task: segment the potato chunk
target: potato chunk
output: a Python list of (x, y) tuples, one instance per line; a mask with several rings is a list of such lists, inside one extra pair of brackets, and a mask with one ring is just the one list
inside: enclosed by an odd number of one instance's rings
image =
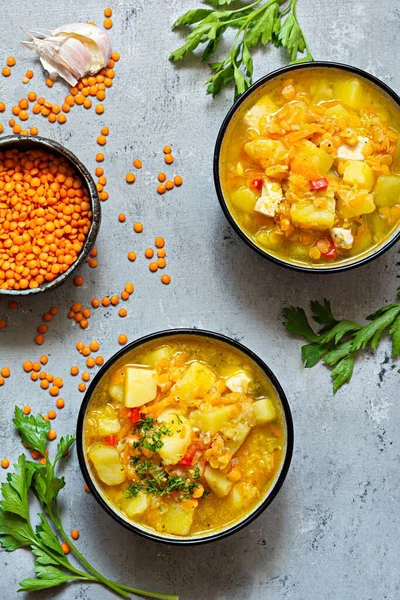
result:
[(152, 367), (153, 367), (156, 362), (164, 358), (169, 359), (172, 355), (173, 351), (172, 347), (167, 345), (162, 346), (149, 351), (144, 355), (143, 359), (143, 363)]
[(239, 509), (243, 507), (245, 500), (243, 492), (243, 485), (242, 483), (239, 483), (235, 484), (229, 496), (229, 499), (233, 508), (235, 509)]
[(165, 464), (177, 464), (182, 458), (187, 450), (192, 438), (192, 427), (190, 421), (177, 411), (172, 409), (167, 409), (160, 414), (157, 421), (166, 425), (169, 429), (169, 433), (160, 435), (163, 445), (158, 452)]
[(365, 162), (356, 160), (350, 160), (345, 162), (344, 169), (343, 177), (343, 181), (348, 184), (356, 186), (359, 188), (365, 189), (370, 192), (374, 184), (374, 173), (372, 169)]
[(145, 492), (139, 491), (137, 495), (131, 498), (125, 498), (122, 502), (121, 507), (124, 513), (130, 518), (137, 516), (145, 512), (150, 504), (149, 497)]
[(266, 397), (258, 400), (254, 402), (254, 406), (256, 421), (258, 425), (267, 423), (276, 419), (276, 411), (272, 401)]
[(269, 139), (256, 139), (248, 142), (244, 145), (244, 150), (253, 161), (261, 165), (263, 169), (276, 164), (284, 164), (289, 152), (281, 141)]
[(162, 531), (173, 535), (184, 536), (189, 535), (193, 519), (194, 507), (187, 507), (183, 508), (181, 504), (177, 503), (169, 503), (167, 507), (163, 507), (163, 511), (161, 514), (160, 523)]
[(251, 427), (245, 423), (240, 423), (235, 426), (228, 427), (222, 430), (222, 432), (225, 436), (230, 438), (225, 440), (225, 447), (231, 452), (232, 456), (237, 452), (242, 445), (246, 439), (251, 430)]
[(225, 423), (229, 422), (231, 416), (232, 406), (228, 405), (212, 409), (205, 412), (199, 410), (191, 412), (190, 418), (193, 424), (204, 432), (208, 432), (212, 435), (218, 432)]
[(213, 370), (204, 364), (198, 361), (192, 361), (177, 383), (172, 388), (171, 393), (180, 400), (191, 400), (194, 396), (198, 398), (204, 397), (210, 390), (216, 382), (216, 375)]
[(344, 104), (351, 107), (351, 108), (358, 109), (361, 107), (362, 103), (363, 92), (363, 88), (362, 84), (360, 80), (353, 77), (351, 78), (340, 79), (335, 82), (333, 90), (334, 92), (334, 97)]
[(130, 408), (139, 407), (155, 399), (157, 392), (157, 374), (155, 370), (144, 367), (132, 365), (127, 367), (126, 371), (124, 393), (124, 402), (125, 406)]
[(342, 218), (350, 218), (366, 214), (371, 213), (376, 209), (374, 199), (372, 194), (365, 190), (360, 190), (355, 189), (351, 190), (339, 190), (338, 213)]
[(308, 140), (304, 140), (300, 145), (300, 142), (295, 156), (292, 160), (290, 166), (292, 173), (302, 175), (308, 179), (316, 179), (327, 174), (331, 168), (334, 160), (332, 156)]
[(216, 496), (221, 497), (227, 496), (232, 489), (234, 483), (227, 478), (226, 474), (222, 473), (218, 470), (211, 467), (212, 466), (207, 465), (204, 472), (204, 476), (209, 486)]
[(105, 436), (115, 434), (119, 432), (121, 428), (120, 421), (116, 418), (103, 418), (97, 418), (97, 428), (99, 436)]
[(230, 199), (233, 205), (238, 209), (249, 213), (253, 213), (254, 209), (258, 196), (258, 194), (254, 191), (245, 186), (243, 186), (238, 189), (230, 193)]
[(319, 192), (317, 199), (303, 197), (293, 204), (290, 209), (291, 217), (294, 225), (307, 229), (324, 230), (332, 228), (335, 220), (335, 206), (334, 191), (329, 189), (324, 192)]
[(125, 472), (120, 462), (118, 451), (115, 447), (110, 446), (97, 442), (90, 447), (88, 451), (88, 455), (96, 470), (98, 477), (106, 484), (112, 486), (117, 485), (125, 481)]
[(383, 175), (378, 177), (375, 188), (375, 202), (376, 206), (380, 207), (387, 206), (393, 206), (400, 203), (400, 176), (392, 175)]

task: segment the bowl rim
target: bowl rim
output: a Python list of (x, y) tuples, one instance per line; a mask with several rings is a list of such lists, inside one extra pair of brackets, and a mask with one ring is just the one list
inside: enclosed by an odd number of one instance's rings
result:
[[(76, 429), (76, 443), (79, 465), (86, 483), (94, 497), (106, 512), (117, 522), (132, 532), (150, 540), (173, 545), (197, 545), (211, 542), (222, 539), (240, 530), (259, 516), (272, 502), (280, 490), (287, 476), (293, 454), (294, 440), (294, 431), (292, 415), (287, 398), (279, 381), (268, 365), (251, 350), (239, 342), (222, 334), (202, 329), (188, 328), (176, 328), (152, 333), (141, 337), (125, 346), (114, 354), (101, 368), (96, 374), (84, 396), (79, 412)], [(165, 537), (149, 530), (142, 529), (132, 523), (126, 521), (106, 503), (94, 484), (86, 463), (83, 440), (83, 431), (85, 415), (89, 402), (96, 387), (103, 376), (114, 363), (131, 350), (146, 343), (175, 335), (195, 335), (223, 342), (242, 352), (256, 363), (267, 376), (277, 392), (282, 408), (286, 429), (286, 453), (278, 476), (262, 502), (249, 514), (242, 519), (227, 528), (206, 536), (198, 536), (191, 538)]]
[(252, 241), (238, 224), (230, 211), (224, 196), (220, 180), (219, 169), (221, 149), (225, 134), (231, 120), (243, 102), (257, 89), (269, 81), (287, 73), (299, 70), (317, 68), (327, 68), (336, 69), (355, 74), (373, 83), (390, 97), (400, 109), (400, 96), (384, 82), (368, 72), (357, 67), (343, 63), (331, 61), (313, 61), (284, 66), (269, 73), (257, 80), (242, 94), (229, 110), (223, 121), (218, 133), (215, 146), (213, 160), (213, 167), (214, 183), (220, 205), (229, 223), (242, 240), (260, 255), (275, 263), (288, 269), (305, 273), (322, 274), (342, 272), (362, 266), (379, 257), (400, 240), (400, 223), (397, 231), (380, 247), (371, 253), (355, 261), (330, 267), (313, 267), (292, 263), (268, 253)]
[(85, 261), (93, 247), (100, 227), (101, 219), (101, 205), (95, 182), (91, 174), (87, 168), (73, 152), (55, 140), (46, 137), (38, 136), (27, 136), (18, 134), (0, 137), (0, 151), (3, 151), (4, 146), (18, 148), (20, 146), (45, 148), (49, 151), (63, 156), (77, 172), (84, 181), (85, 185), (88, 189), (92, 212), (92, 221), (90, 229), (86, 237), (85, 242), (77, 259), (64, 273), (58, 276), (53, 280), (42, 284), (37, 288), (28, 288), (24, 290), (6, 290), (0, 289), (0, 295), (17, 296), (21, 297), (41, 293), (52, 290), (58, 287), (76, 271)]

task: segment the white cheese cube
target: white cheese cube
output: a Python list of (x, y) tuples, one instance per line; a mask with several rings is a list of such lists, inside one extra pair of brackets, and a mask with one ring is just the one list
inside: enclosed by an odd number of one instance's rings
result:
[(338, 227), (330, 229), (330, 233), (334, 243), (337, 248), (345, 249), (349, 249), (352, 247), (354, 240), (353, 236), (350, 230)]
[(251, 378), (243, 371), (240, 371), (227, 379), (225, 383), (228, 388), (233, 392), (238, 392), (246, 394), (248, 390), (249, 383), (251, 382)]
[(339, 146), (337, 152), (337, 157), (341, 159), (348, 160), (365, 160), (365, 157), (363, 153), (363, 149), (365, 145), (369, 142), (369, 138), (365, 137), (359, 136), (357, 145), (353, 146), (347, 145), (349, 144), (344, 144)]
[(283, 199), (283, 194), (281, 185), (277, 182), (270, 179), (266, 179), (263, 183), (262, 192), (255, 205), (254, 210), (263, 214), (270, 217), (274, 217), (280, 203)]

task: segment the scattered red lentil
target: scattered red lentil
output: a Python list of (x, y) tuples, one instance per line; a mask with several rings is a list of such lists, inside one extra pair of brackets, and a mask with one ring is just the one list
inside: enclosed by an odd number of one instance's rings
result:
[(2, 75), (5, 77), (9, 77), (11, 75), (11, 71), (10, 68), (6, 67), (5, 66), (2, 70)]
[(174, 187), (174, 182), (171, 180), (167, 180), (165, 184), (165, 188), (168, 190), (172, 190)]
[(0, 376), (0, 386), (3, 386), (5, 382), (4, 378)]
[(33, 367), (31, 361), (25, 361), (23, 364), (23, 368), (25, 372), (31, 372)]
[(118, 221), (122, 223), (126, 221), (126, 215), (122, 213), (121, 212), (118, 216)]
[(90, 493), (90, 490), (88, 486), (86, 485), (88, 484), (84, 484), (84, 486), (83, 486), (86, 493)]
[(113, 23), (112, 19), (108, 18), (106, 18), (105, 20), (104, 18), (103, 24), (106, 30), (107, 29), (111, 29), (113, 24)]
[(164, 273), (161, 277), (161, 282), (166, 285), (170, 284), (171, 280), (171, 277), (169, 275), (165, 274)]
[(127, 282), (125, 286), (125, 291), (126, 291), (130, 294), (132, 294), (134, 291), (134, 284), (130, 282)]
[(167, 145), (165, 146), (164, 146), (163, 150), (164, 154), (169, 154), (173, 151), (172, 150), (171, 146)]
[(183, 181), (182, 177), (180, 175), (176, 175), (174, 178), (174, 182), (175, 186), (179, 186), (178, 187), (182, 185)]
[(79, 371), (79, 368), (77, 366), (73, 365), (70, 370), (70, 374), (73, 376), (74, 376), (78, 375)]
[(165, 194), (166, 190), (166, 186), (163, 184), (159, 184), (157, 187), (157, 192), (160, 196), (161, 195)]
[(93, 368), (95, 365), (95, 359), (92, 357), (88, 357), (86, 361), (86, 366), (89, 368)]
[(91, 304), (93, 308), (98, 308), (100, 305), (100, 301), (96, 298), (94, 298), (91, 300)]
[(47, 435), (47, 438), (52, 441), (56, 439), (57, 435), (56, 431), (54, 429), (50, 429)]
[(71, 530), (70, 534), (72, 538), (72, 539), (77, 540), (79, 539), (79, 531), (75, 529), (74, 529), (72, 530)]
[(125, 345), (127, 343), (128, 339), (126, 335), (124, 334), (120, 334), (118, 338), (118, 343), (121, 345)]
[(57, 415), (57, 413), (53, 410), (49, 410), (47, 414), (48, 418), (51, 420), (55, 419)]
[(10, 377), (11, 372), (9, 367), (6, 366), (1, 369), (0, 373), (3, 378), (7, 378)]
[(174, 162), (174, 158), (172, 154), (165, 154), (164, 158), (164, 162), (167, 164), (172, 164)]
[(151, 272), (155, 272), (159, 269), (158, 268), (157, 262), (151, 262), (149, 265), (149, 269)]
[(86, 386), (85, 383), (82, 382), (78, 384), (78, 389), (80, 392), (84, 392), (86, 390)]
[(82, 286), (84, 282), (84, 278), (81, 276), (76, 276), (73, 281), (76, 286), (78, 287)]
[(63, 551), (66, 555), (70, 553), (71, 551), (70, 547), (66, 542), (62, 542), (61, 547)]
[(100, 355), (96, 357), (95, 362), (97, 366), (100, 366), (104, 364), (104, 358)]
[(136, 252), (132, 251), (129, 251), (127, 255), (129, 261), (134, 262), (136, 260), (137, 256)]
[(165, 245), (165, 239), (163, 237), (159, 236), (158, 235), (155, 239), (155, 246), (158, 248), (163, 248)]
[(133, 162), (133, 166), (138, 169), (141, 169), (142, 167), (142, 161), (139, 159), (135, 159)]
[(116, 295), (112, 295), (110, 299), (112, 305), (116, 306), (117, 304), (118, 306), (119, 301), (119, 297)]
[(162, 269), (163, 268), (165, 268), (166, 264), (167, 264), (165, 259), (163, 258), (159, 258), (157, 261), (157, 263), (158, 267)]
[(1, 465), (3, 469), (7, 469), (9, 467), (10, 463), (9, 459), (6, 458), (2, 459), (1, 464)]
[(127, 316), (127, 310), (125, 308), (121, 308), (118, 313), (120, 317), (124, 318), (125, 317)]
[(161, 172), (158, 175), (158, 180), (160, 183), (164, 183), (166, 181), (167, 177), (165, 173)]
[(140, 233), (143, 232), (143, 224), (140, 222), (136, 222), (133, 227), (133, 229), (136, 233)]
[(127, 173), (125, 178), (127, 183), (130, 184), (134, 183), (136, 179), (136, 176), (132, 173), (128, 172), (130, 173)]
[(27, 405), (23, 407), (23, 412), (25, 415), (29, 415), (31, 412), (31, 407), (28, 405)]
[(145, 257), (149, 259), (153, 257), (154, 255), (154, 250), (151, 248), (147, 248), (144, 253)]
[(56, 407), (60, 409), (64, 408), (65, 404), (65, 402), (63, 398), (58, 398), (56, 401)]

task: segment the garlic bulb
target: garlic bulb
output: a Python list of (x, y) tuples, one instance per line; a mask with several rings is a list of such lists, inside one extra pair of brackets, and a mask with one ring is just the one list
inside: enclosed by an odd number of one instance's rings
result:
[(107, 34), (97, 26), (84, 23), (76, 23), (62, 26), (52, 31), (42, 30), (32, 30), (27, 33), (32, 37), (31, 41), (25, 41), (21, 43), (30, 49), (38, 55), (45, 70), (49, 72), (50, 78), (54, 79), (60, 76), (73, 86), (83, 77), (88, 74), (93, 75), (108, 64), (111, 53), (111, 45)]

